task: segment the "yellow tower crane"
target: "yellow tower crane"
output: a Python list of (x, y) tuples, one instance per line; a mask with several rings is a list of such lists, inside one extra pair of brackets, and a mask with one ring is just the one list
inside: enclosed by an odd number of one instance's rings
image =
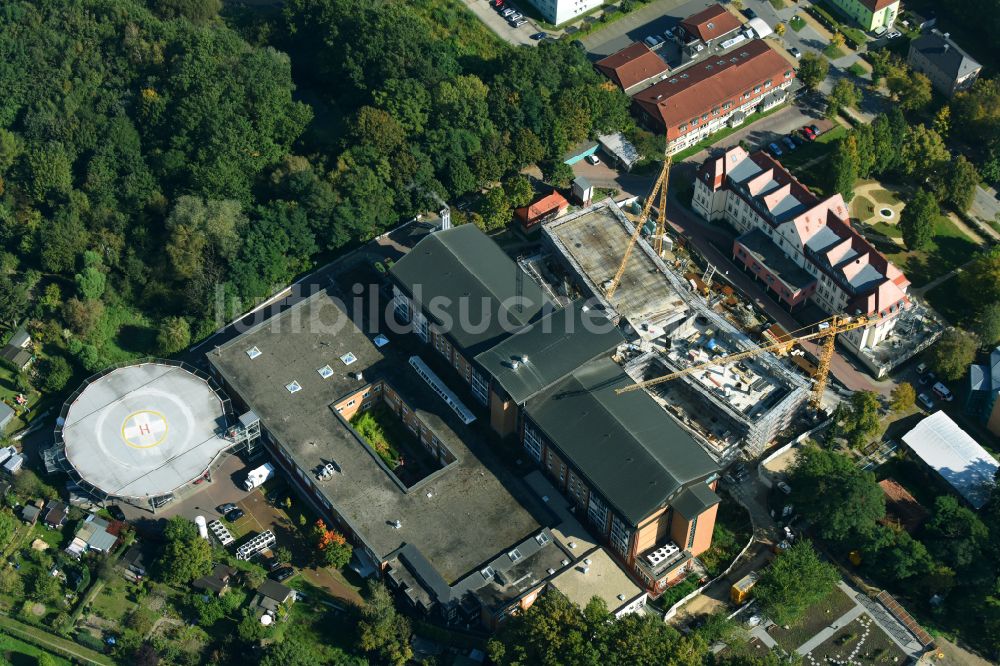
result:
[(646, 200), (616, 274), (605, 291), (606, 296), (609, 300), (613, 296), (619, 285), (632, 252), (651, 211), (652, 205), (658, 193), (660, 201), (659, 212), (654, 239), (654, 249), (657, 256), (662, 256), (663, 237), (665, 233), (666, 199), (670, 167), (672, 163), (672, 156), (667, 154), (663, 164), (663, 168)]
[(835, 339), (838, 334), (867, 326), (877, 321), (879, 317), (857, 317), (835, 316), (817, 323), (817, 331), (796, 337), (791, 337), (776, 343), (757, 347), (689, 367), (649, 380), (616, 389), (617, 394), (651, 387), (691, 373), (757, 356), (766, 352), (775, 352), (783, 355), (797, 343), (815, 340), (820, 341), (819, 360), (811, 397), (811, 404), (819, 410), (828, 377), (830, 364), (835, 348)]

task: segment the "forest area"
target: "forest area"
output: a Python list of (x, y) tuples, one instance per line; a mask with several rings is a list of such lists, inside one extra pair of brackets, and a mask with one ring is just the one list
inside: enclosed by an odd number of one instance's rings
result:
[(489, 189), (526, 197), (522, 167), (537, 163), (551, 183), (566, 177), (559, 157), (574, 143), (603, 132), (630, 127), (627, 98), (600, 80), (581, 52), (566, 44), (546, 43), (535, 49), (516, 49), (499, 41), (456, 2), (373, 3), (362, 0), (291, 0), (274, 13), (224, 10), (218, 0), (23, 0), (2, 3), (0, 22), (0, 322), (8, 329), (25, 320), (42, 353), (34, 381), (50, 391), (62, 390), (74, 372), (90, 372), (146, 354), (171, 355), (210, 333), (223, 321), (338, 252), (369, 239), (443, 200), (470, 195), (487, 204)]

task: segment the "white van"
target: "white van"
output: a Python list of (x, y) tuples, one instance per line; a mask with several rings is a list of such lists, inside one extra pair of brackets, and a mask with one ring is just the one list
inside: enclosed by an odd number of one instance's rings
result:
[(943, 383), (939, 382), (934, 384), (932, 388), (934, 394), (940, 399), (947, 401), (952, 401), (954, 397), (951, 391), (943, 384)]

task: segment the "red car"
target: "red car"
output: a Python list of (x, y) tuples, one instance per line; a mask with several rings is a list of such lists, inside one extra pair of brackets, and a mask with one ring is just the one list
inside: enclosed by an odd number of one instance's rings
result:
[(809, 126), (804, 126), (800, 131), (802, 135), (806, 138), (811, 141), (815, 140), (817, 136), (816, 132)]

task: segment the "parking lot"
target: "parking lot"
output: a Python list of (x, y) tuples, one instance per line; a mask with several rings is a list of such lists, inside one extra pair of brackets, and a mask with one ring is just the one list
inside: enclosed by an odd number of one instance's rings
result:
[[(643, 40), (648, 36), (656, 34), (661, 35), (667, 30), (679, 24), (683, 19), (716, 3), (711, 0), (660, 0), (651, 3), (616, 21), (606, 28), (591, 34), (581, 40), (591, 57), (596, 60), (604, 57), (626, 47), (633, 42)], [(670, 53), (663, 53), (662, 57), (670, 63)]]
[[(464, 4), (492, 31), (507, 42), (516, 45), (534, 46), (539, 42), (532, 40), (531, 35), (541, 31), (528, 16), (523, 17), (528, 21), (518, 29), (513, 26), (486, 0), (463, 0)], [(517, 3), (504, 5), (517, 10)]]

